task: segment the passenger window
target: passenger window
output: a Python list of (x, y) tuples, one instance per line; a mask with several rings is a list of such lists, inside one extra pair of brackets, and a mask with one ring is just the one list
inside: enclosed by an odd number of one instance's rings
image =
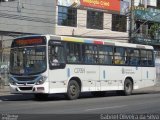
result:
[(97, 50), (98, 52), (97, 47), (97, 46), (87, 44), (83, 44), (85, 45), (82, 45), (82, 52), (83, 62), (87, 64), (96, 64), (100, 61), (98, 61), (98, 57)]
[(141, 50), (141, 65), (144, 66), (153, 66), (154, 65), (153, 58), (153, 52), (151, 51), (145, 50)]
[(81, 54), (80, 50), (81, 52), (80, 45), (81, 44), (73, 43), (69, 42), (71, 43), (67, 43), (66, 45), (66, 49), (67, 51), (66, 52), (67, 56), (66, 54), (67, 58), (67, 62), (70, 63), (80, 63), (81, 61), (81, 57), (79, 56), (81, 56), (80, 52)]
[(126, 51), (125, 55), (126, 53), (125, 64), (128, 65), (140, 65), (140, 55), (139, 50), (134, 49), (130, 48), (128, 48), (127, 47)]
[(125, 62), (124, 63), (125, 59), (125, 53), (124, 55), (125, 51), (124, 53), (124, 48), (119, 47), (115, 47), (114, 50), (114, 59), (113, 63), (116, 64), (124, 64)]
[(148, 51), (148, 64), (149, 66), (153, 66), (154, 65), (153, 58), (153, 52), (152, 51)]
[(102, 64), (112, 64), (113, 54), (113, 48), (109, 46), (101, 46), (99, 49), (99, 63)]
[(143, 66), (147, 66), (148, 64), (147, 51), (145, 50), (141, 50), (141, 65)]

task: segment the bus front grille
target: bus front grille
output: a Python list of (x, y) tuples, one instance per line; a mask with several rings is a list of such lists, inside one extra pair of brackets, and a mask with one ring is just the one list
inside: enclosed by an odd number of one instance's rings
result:
[(28, 90), (32, 90), (33, 87), (20, 87), (18, 88), (22, 91)]
[(19, 81), (32, 81), (36, 79), (38, 77), (36, 76), (30, 76), (28, 77), (14, 77)]

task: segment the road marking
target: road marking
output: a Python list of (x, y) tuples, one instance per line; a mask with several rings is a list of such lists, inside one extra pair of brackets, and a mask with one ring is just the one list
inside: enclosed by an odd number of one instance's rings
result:
[(120, 106), (114, 106), (108, 107), (98, 108), (88, 109), (84, 111), (91, 111), (104, 109), (108, 109), (119, 108), (127, 106), (128, 105), (122, 105)]

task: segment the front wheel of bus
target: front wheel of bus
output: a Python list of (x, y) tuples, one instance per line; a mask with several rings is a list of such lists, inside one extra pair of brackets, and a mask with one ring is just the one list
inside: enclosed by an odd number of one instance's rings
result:
[(73, 100), (78, 98), (80, 94), (80, 87), (78, 83), (74, 80), (71, 80), (68, 85), (67, 93), (67, 97), (69, 100)]
[(125, 96), (130, 95), (132, 94), (133, 87), (133, 84), (131, 80), (130, 79), (126, 79), (124, 85), (124, 95), (127, 95)]

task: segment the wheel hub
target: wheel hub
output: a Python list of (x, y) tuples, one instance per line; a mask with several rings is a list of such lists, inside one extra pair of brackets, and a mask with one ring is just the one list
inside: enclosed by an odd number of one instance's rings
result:
[(73, 97), (76, 93), (76, 88), (73, 84), (71, 87), (70, 85), (70, 90)]

